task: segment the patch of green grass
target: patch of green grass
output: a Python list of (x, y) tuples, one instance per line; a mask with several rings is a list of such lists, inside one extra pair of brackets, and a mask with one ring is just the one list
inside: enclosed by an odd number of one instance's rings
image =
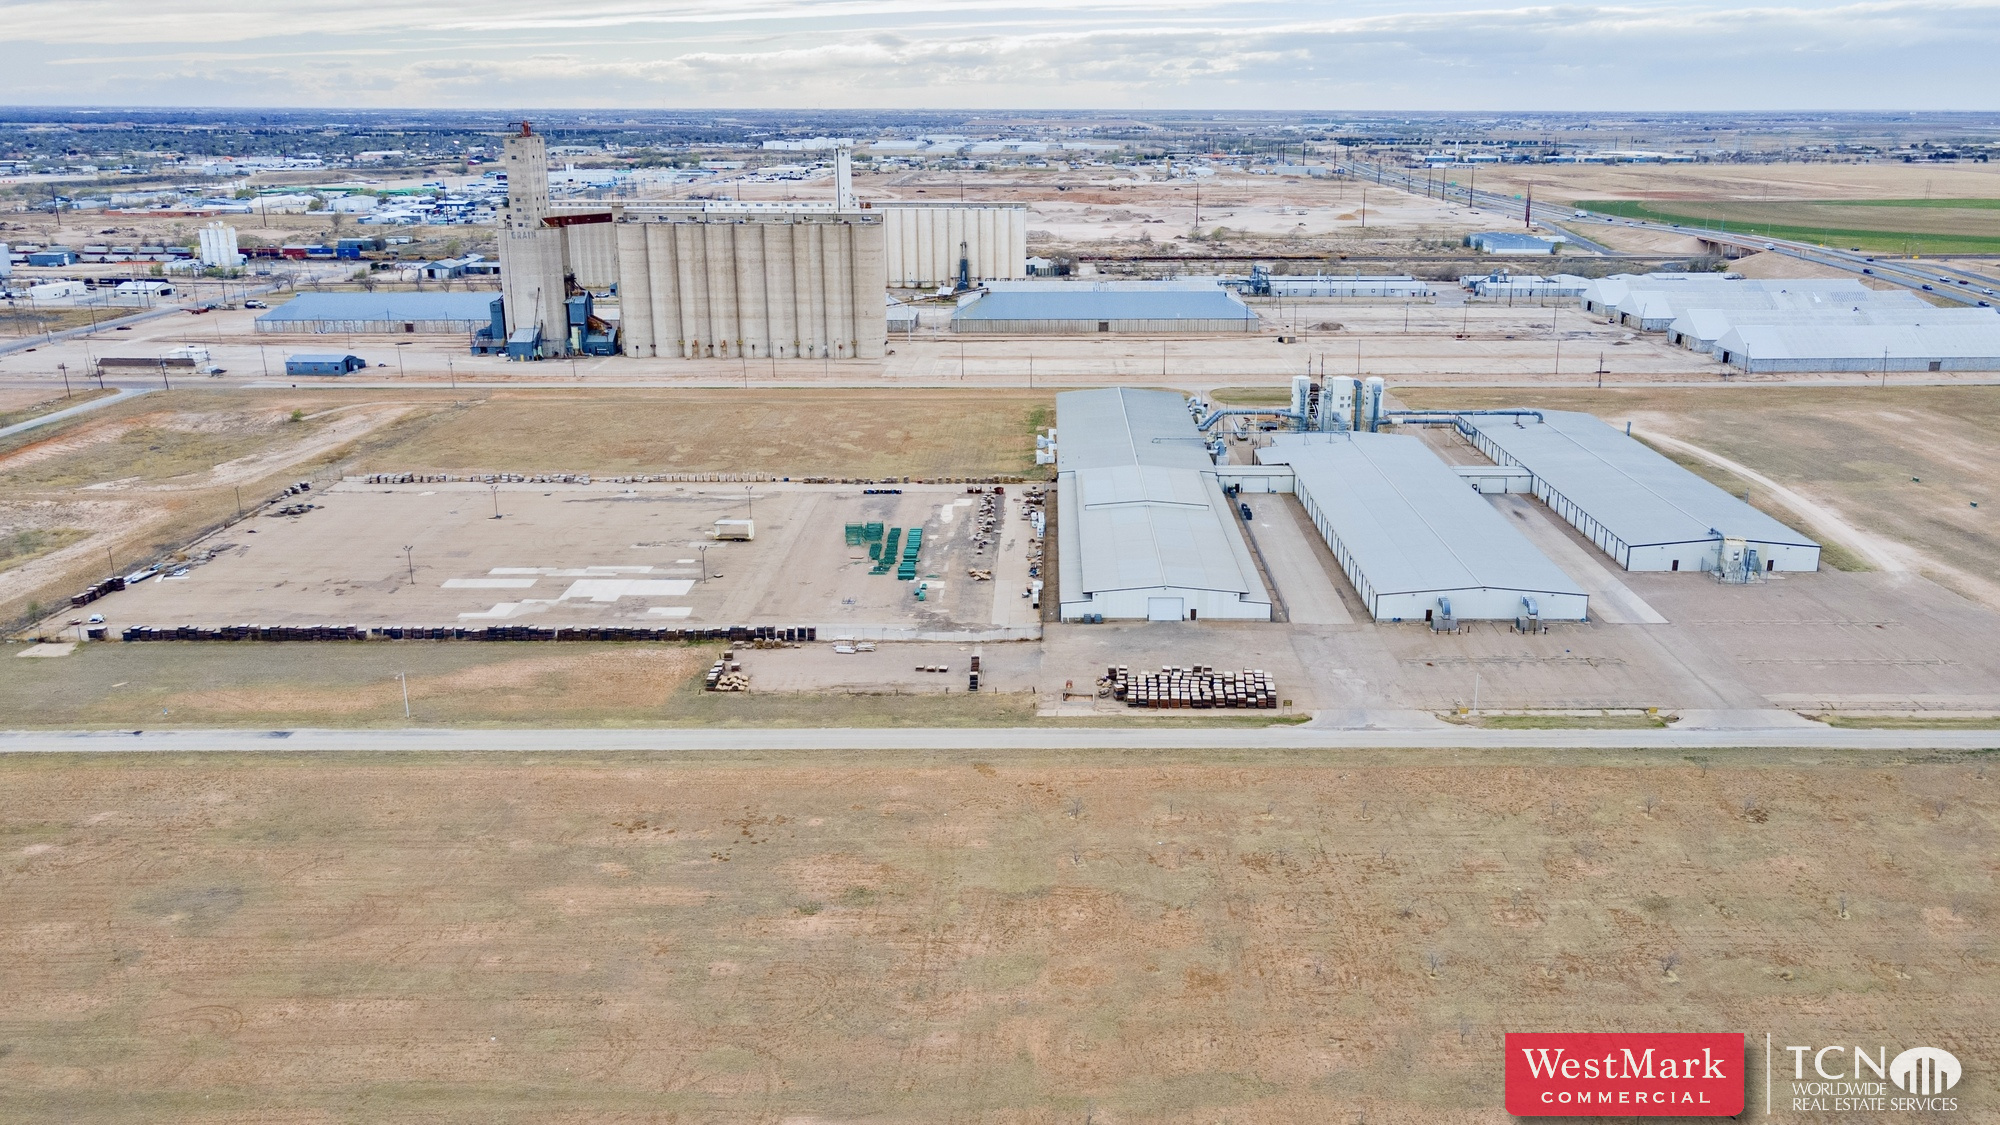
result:
[(1854, 716), (1833, 714), (1820, 716), (1819, 720), (1834, 728), (1849, 729), (1936, 730), (1969, 730), (2000, 729), (2000, 717), (1970, 717)]
[[(1774, 218), (1785, 215), (1785, 207), (1811, 206), (1844, 208), (1861, 206), (1863, 201), (1841, 201), (1836, 204), (1747, 204), (1739, 201), (1717, 202), (1718, 210), (1725, 208), (1736, 217), (1698, 213), (1695, 209), (1675, 210), (1666, 205), (1626, 200), (1584, 200), (1575, 206), (1601, 214), (1833, 246), (1852, 247), (1872, 252), (1931, 254), (2000, 252), (2000, 236), (1942, 232), (1808, 225), (1792, 222), (1766, 221), (1744, 214), (1749, 210), (1768, 211)], [(1946, 204), (1965, 201), (1874, 201), (1891, 206), (1918, 205), (1931, 209), (1949, 209)], [(1986, 210), (1988, 201), (1975, 201), (1982, 205), (1965, 210)]]
[(1211, 391), (1209, 396), (1215, 403), (1234, 406), (1290, 406), (1291, 392), (1288, 387), (1221, 387)]
[(92, 533), (87, 530), (76, 528), (56, 528), (52, 529), (27, 529), (0, 536), (0, 571), (10, 569), (36, 558), (62, 549), (86, 538)]

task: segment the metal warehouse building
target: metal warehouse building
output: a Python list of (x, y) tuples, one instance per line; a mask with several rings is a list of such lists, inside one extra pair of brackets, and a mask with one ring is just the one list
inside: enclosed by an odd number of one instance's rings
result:
[(1752, 280), (1730, 275), (1661, 273), (1642, 275), (1616, 275), (1594, 281), (1580, 296), (1585, 311), (1603, 315), (1621, 325), (1651, 332), (1665, 332), (1686, 310), (1697, 308), (1754, 310), (1769, 309), (1836, 309), (1877, 303), (1883, 296), (1854, 279), (1808, 279)]
[(1534, 493), (1625, 568), (1634, 571), (1719, 570), (1728, 556), (1734, 566), (1747, 564), (1751, 550), (1761, 571), (1814, 571), (1819, 566), (1819, 545), (1593, 416), (1580, 412), (1542, 411), (1543, 420), (1471, 416), (1466, 419), (1474, 444), (1499, 464), (1521, 466), (1534, 475)]
[(1989, 310), (1967, 309), (1969, 316), (1949, 322), (1920, 313), (1912, 324), (1773, 324), (1739, 323), (1714, 342), (1714, 357), (1750, 373), (1822, 372), (1955, 372), (2000, 370), (2000, 317)]
[(1539, 618), (1543, 620), (1583, 620), (1588, 612), (1588, 594), (1536, 548), (1455, 472), (1416, 437), (1360, 432), (1332, 434), (1282, 434), (1256, 454), (1259, 464), (1289, 464), (1295, 473), (1295, 493), (1374, 619), (1380, 621)]
[(1348, 276), (1296, 275), (1267, 275), (1261, 290), (1253, 290), (1254, 294), (1285, 298), (1314, 297), (1428, 299), (1436, 295), (1426, 282), (1409, 275), (1357, 275)]
[(493, 292), (425, 293), (400, 292), (342, 293), (304, 293), (256, 318), (255, 327), (259, 333), (304, 334), (350, 333), (355, 334), (467, 333), (490, 324)]
[(1252, 333), (1259, 329), (1258, 315), (1216, 281), (1067, 282), (1061, 281), (989, 282), (986, 291), (962, 302), (952, 315), (951, 330), (961, 333), (1057, 334), (1102, 333)]
[(1942, 309), (1927, 304), (1906, 291), (1880, 292), (1873, 301), (1830, 308), (1764, 308), (1760, 309), (1689, 307), (1667, 329), (1668, 342), (1697, 351), (1714, 353), (1717, 342), (1730, 330), (1741, 325), (1910, 325), (1947, 324), (1966, 319), (1966, 314), (1993, 316), (1990, 311), (1965, 308)]
[(1489, 232), (1472, 233), (1465, 237), (1464, 244), (1480, 253), (1503, 256), (1551, 256), (1557, 252), (1558, 244), (1552, 240), (1515, 232)]
[(367, 367), (367, 362), (360, 357), (349, 354), (301, 354), (288, 357), (285, 362), (286, 375), (344, 375)]
[(1099, 613), (1108, 619), (1181, 620), (1270, 620), (1271, 602), (1186, 404), (1178, 393), (1117, 388), (1067, 392), (1058, 395), (1057, 556), (1061, 617), (1068, 622)]

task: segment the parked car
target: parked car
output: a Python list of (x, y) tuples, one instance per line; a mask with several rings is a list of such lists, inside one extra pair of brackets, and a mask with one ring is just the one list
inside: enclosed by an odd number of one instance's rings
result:
[(265, 309), (269, 308), (267, 303), (260, 300), (251, 299), (244, 301), (243, 306), (246, 309)]

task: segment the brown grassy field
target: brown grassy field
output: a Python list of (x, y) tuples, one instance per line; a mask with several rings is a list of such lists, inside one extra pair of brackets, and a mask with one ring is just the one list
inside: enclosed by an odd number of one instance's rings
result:
[[(1990, 577), (2000, 545), (2000, 387), (1665, 389), (1509, 392), (1405, 388), (1397, 394), (1417, 406), (1537, 405), (1590, 411), (1615, 422), (1635, 420), (1640, 427), (1677, 437), (1729, 458), (1833, 508), (1862, 529), (1905, 545), (1941, 565), (1934, 576), (1969, 592), (1952, 574)], [(1735, 492), (1749, 491), (1752, 502), (1782, 508), (1752, 485), (1695, 463)]]
[(1316, 757), (1078, 755), (995, 759), (911, 754), (747, 757), (12, 757), (5, 761), (0, 1118), (81, 1122), (1233, 1122), (1501, 1123), (1500, 1040), (1506, 1031), (1608, 1029), (1772, 1032), (1778, 1043), (1925, 1042), (1954, 1051), (1966, 1069), (1956, 1093), (1967, 1121), (2000, 1113), (1991, 853), (1996, 807), (1985, 758), (1808, 760), (1782, 752), (1622, 758), (1615, 767), (1547, 754), (1353, 753)]
[(1033, 432), (1053, 422), (1052, 393), (832, 390), (500, 391), (482, 399), (448, 407), (379, 435), (362, 446), (351, 460), (354, 472), (405, 469), (630, 472), (738, 471), (796, 475), (909, 476), (1013, 474), (1033, 469)]

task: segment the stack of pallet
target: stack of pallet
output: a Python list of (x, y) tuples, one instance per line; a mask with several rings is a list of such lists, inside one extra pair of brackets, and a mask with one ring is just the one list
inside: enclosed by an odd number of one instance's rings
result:
[(1274, 709), (1278, 706), (1275, 685), (1264, 669), (1246, 669), (1236, 672), (1219, 672), (1210, 665), (1163, 666), (1158, 673), (1134, 673), (1125, 665), (1109, 666), (1099, 682), (1100, 689), (1108, 689), (1112, 697), (1136, 708), (1163, 709), (1198, 709), (1231, 708)]
[(734, 651), (725, 651), (720, 658), (712, 664), (705, 677), (706, 690), (722, 692), (747, 692), (749, 688), (749, 679), (740, 662), (736, 661)]
[(902, 555), (897, 565), (897, 580), (908, 581), (915, 579), (918, 566), (918, 556), (921, 548), (923, 533), (921, 528), (911, 528), (905, 540)]

